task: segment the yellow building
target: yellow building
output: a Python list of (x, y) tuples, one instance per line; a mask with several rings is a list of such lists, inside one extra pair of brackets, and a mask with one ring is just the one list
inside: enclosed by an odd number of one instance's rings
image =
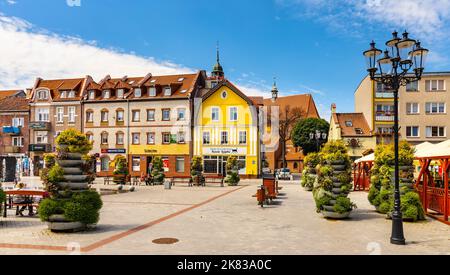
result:
[(341, 140), (347, 145), (349, 155), (353, 161), (373, 152), (376, 147), (376, 140), (363, 113), (336, 113), (336, 104), (332, 104), (332, 113), (330, 123), (329, 137), (328, 138), (330, 141)]
[(260, 154), (260, 147), (258, 125), (258, 111), (252, 100), (244, 94), (236, 87), (227, 80), (223, 80), (213, 86), (207, 85), (208, 88), (204, 89), (202, 97), (195, 100), (194, 151), (194, 156), (202, 156), (204, 161), (204, 169), (206, 174), (217, 174), (224, 175), (227, 158), (234, 155), (237, 156), (241, 164), (240, 175), (245, 178), (253, 178), (259, 176), (260, 164), (259, 158)]

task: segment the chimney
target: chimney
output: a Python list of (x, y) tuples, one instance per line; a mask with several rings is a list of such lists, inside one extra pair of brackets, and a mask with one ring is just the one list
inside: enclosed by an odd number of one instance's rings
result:
[(331, 111), (333, 114), (337, 112), (336, 111), (337, 107), (335, 103), (334, 102), (331, 106)]

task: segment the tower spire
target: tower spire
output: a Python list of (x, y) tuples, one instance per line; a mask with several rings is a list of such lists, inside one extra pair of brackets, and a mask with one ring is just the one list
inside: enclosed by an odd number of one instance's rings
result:
[(220, 63), (220, 54), (219, 41), (217, 41), (216, 50), (216, 63), (213, 68), (212, 75), (213, 77), (220, 78), (224, 78), (225, 75), (224, 72), (223, 68)]

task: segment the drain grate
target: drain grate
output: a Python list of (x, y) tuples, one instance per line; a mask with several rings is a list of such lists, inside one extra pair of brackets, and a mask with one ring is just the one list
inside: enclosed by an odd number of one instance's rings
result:
[(161, 239), (156, 239), (152, 241), (153, 243), (158, 244), (174, 244), (178, 242), (179, 242), (179, 240), (175, 238), (159, 238)]

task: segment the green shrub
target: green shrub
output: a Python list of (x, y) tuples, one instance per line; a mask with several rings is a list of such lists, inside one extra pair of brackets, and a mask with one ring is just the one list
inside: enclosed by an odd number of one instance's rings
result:
[(88, 152), (92, 150), (92, 144), (88, 139), (86, 135), (77, 130), (73, 129), (69, 129), (64, 131), (58, 136), (56, 140), (57, 148), (59, 150), (61, 150), (61, 145), (68, 145), (68, 152), (75, 153), (87, 154)]
[(307, 167), (314, 168), (321, 163), (321, 158), (319, 153), (309, 153), (304, 159), (304, 163), (306, 168)]
[(162, 159), (159, 157), (155, 157), (152, 162), (153, 167), (152, 168), (152, 173), (153, 181), (157, 184), (162, 184), (164, 181), (165, 177), (163, 163)]
[(350, 199), (346, 197), (339, 197), (336, 199), (336, 203), (333, 208), (336, 213), (342, 214), (351, 211), (356, 208), (356, 204), (352, 203)]
[(238, 185), (240, 181), (239, 170), (239, 165), (238, 160), (236, 156), (229, 156), (227, 160), (226, 168), (227, 172), (227, 175), (224, 181), (230, 186), (234, 186)]
[(45, 154), (44, 157), (45, 167), (49, 169), (51, 169), (56, 163), (56, 155), (53, 153), (48, 153), (50, 154)]
[(74, 193), (71, 198), (63, 200), (47, 199), (43, 200), (40, 204), (39, 215), (42, 221), (49, 221), (50, 216), (58, 214), (59, 215), (63, 215), (68, 221), (79, 222), (86, 224), (94, 224), (98, 222), (99, 218), (99, 211), (102, 207), (103, 204), (100, 195), (94, 191), (84, 191), (86, 192)]
[(39, 205), (39, 216), (42, 221), (48, 221), (51, 215), (60, 215), (64, 214), (63, 203), (63, 201), (56, 200), (48, 198), (42, 201)]
[(122, 156), (118, 156), (115, 160), (115, 168), (113, 172), (113, 175), (118, 176), (120, 177), (113, 177), (113, 182), (116, 184), (125, 184), (126, 182), (126, 176), (128, 176), (129, 172), (129, 170), (127, 160), (126, 158)]

